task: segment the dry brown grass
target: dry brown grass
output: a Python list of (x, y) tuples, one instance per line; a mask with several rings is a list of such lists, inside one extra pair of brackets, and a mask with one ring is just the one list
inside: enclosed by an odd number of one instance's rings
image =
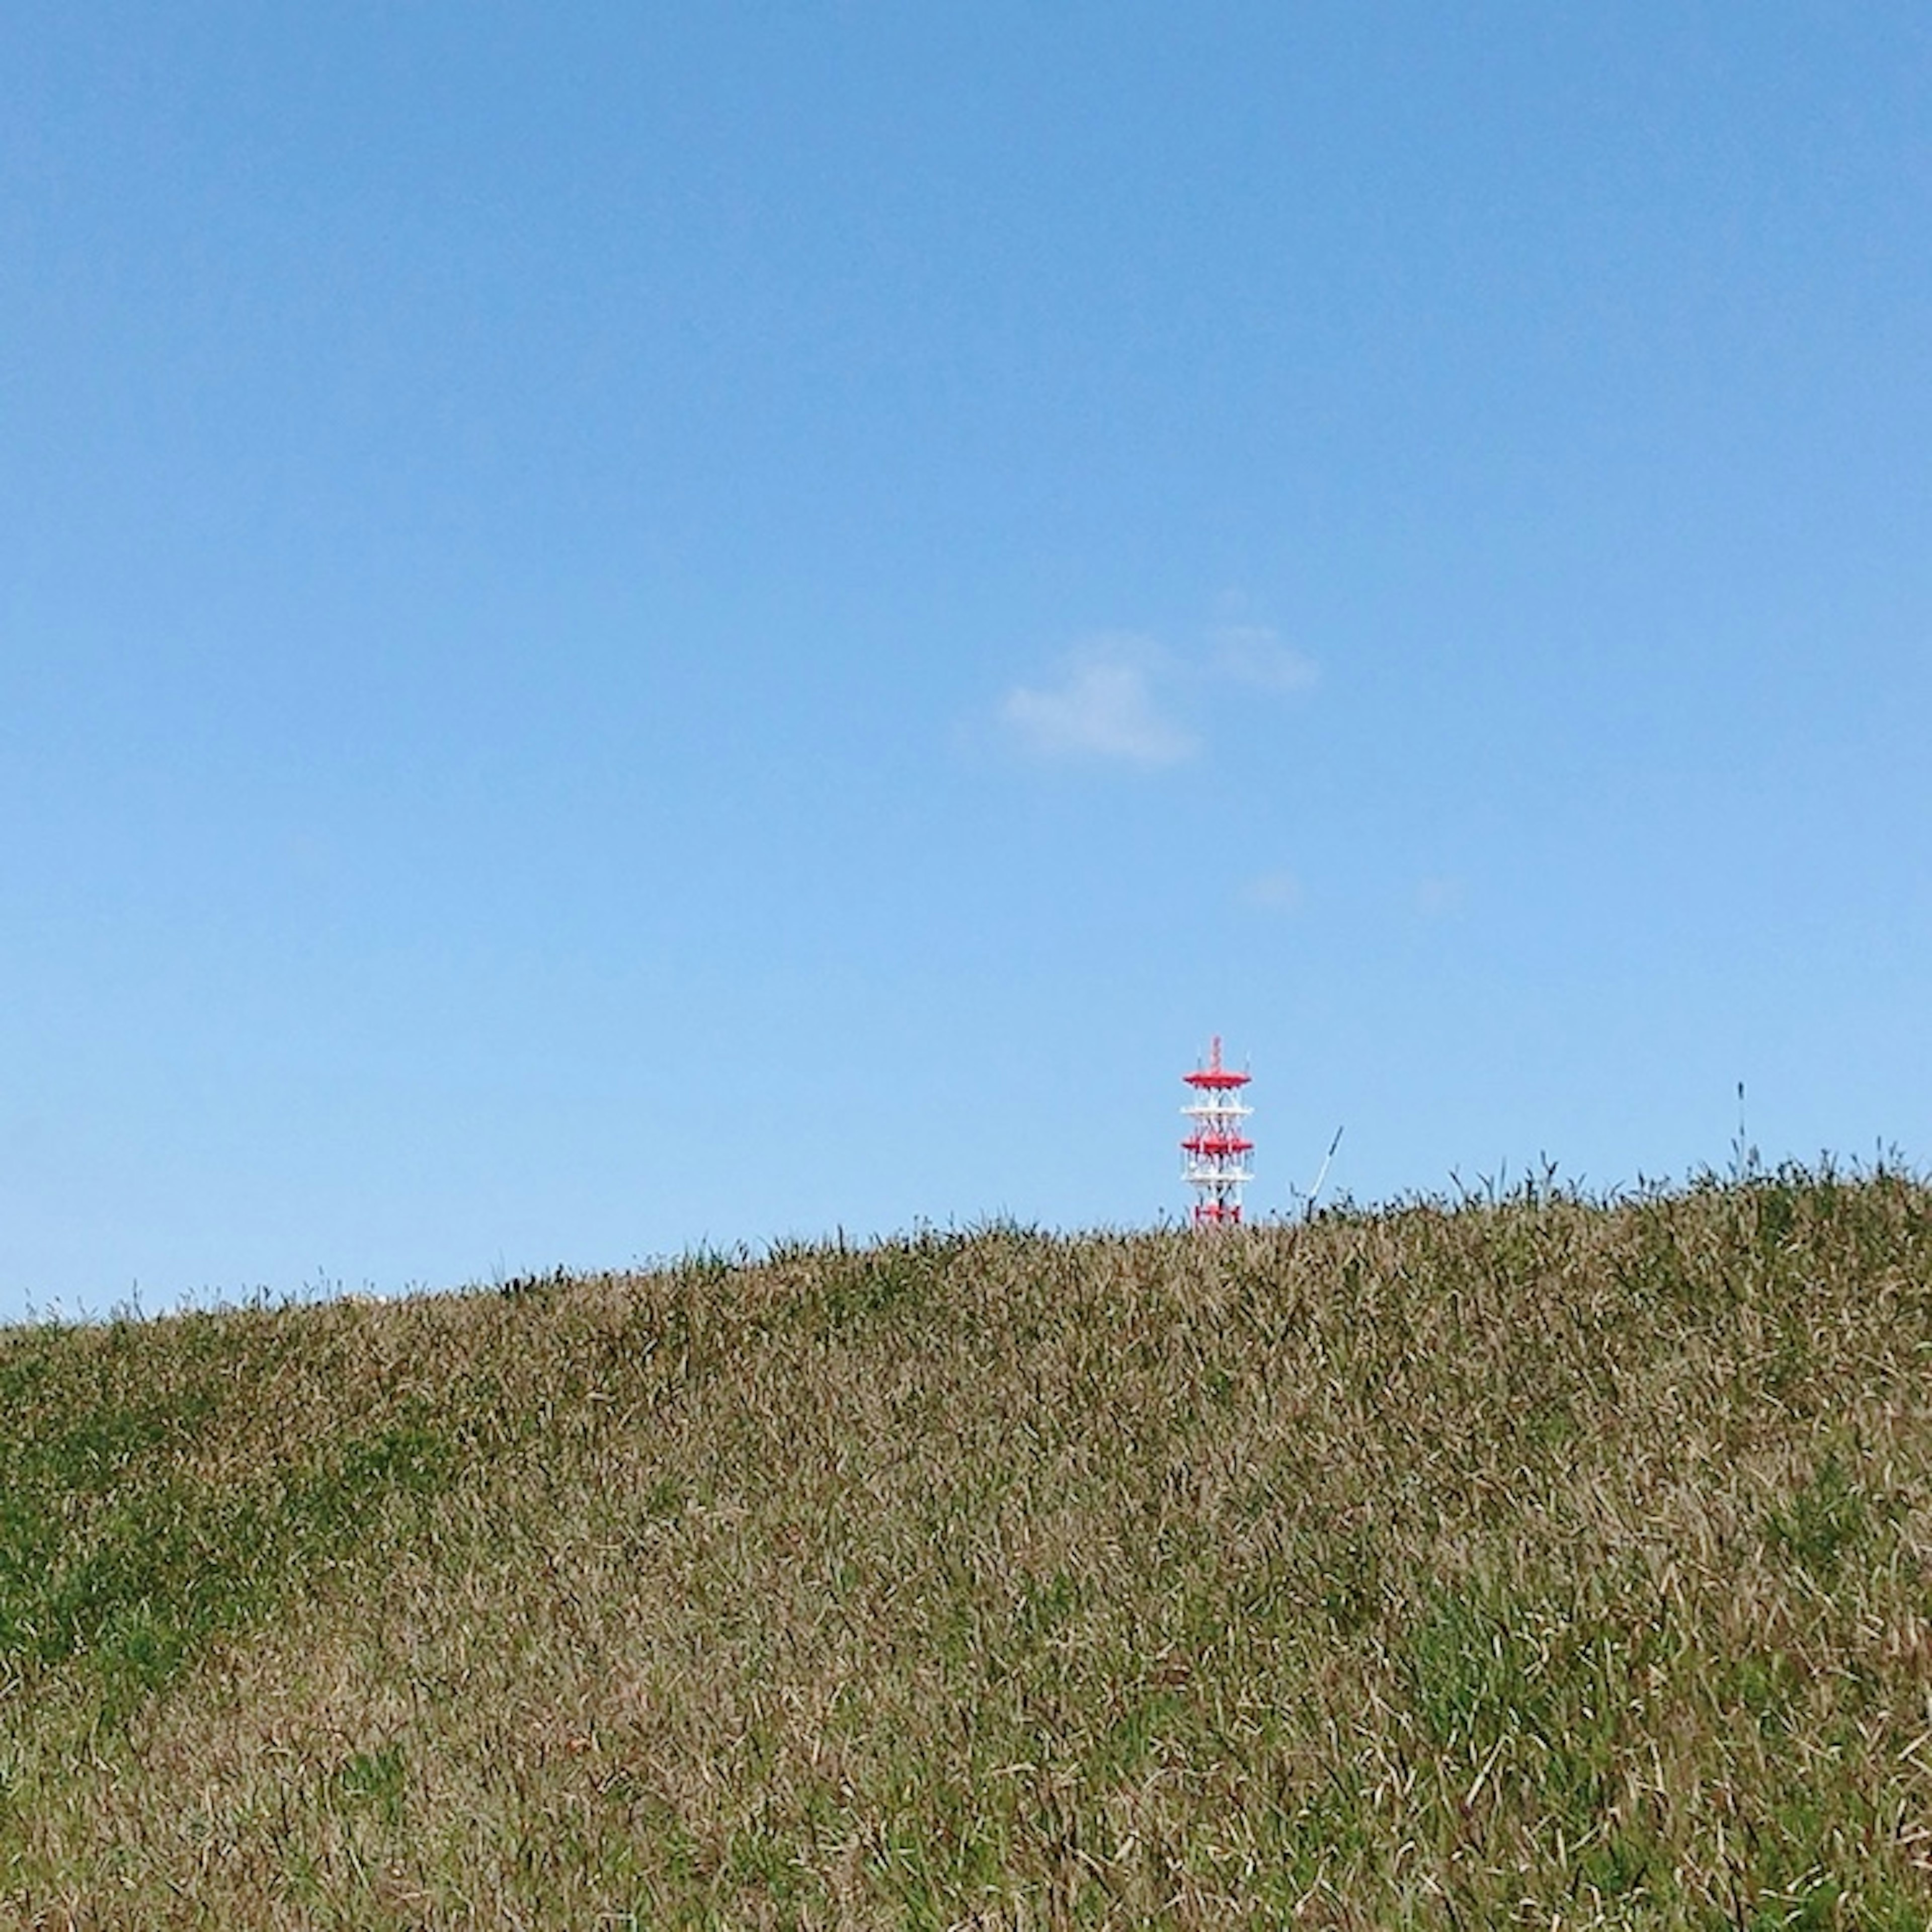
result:
[(1917, 1925), (1932, 1919), (1932, 1196), (1900, 1178), (1781, 1174), (1602, 1207), (1555, 1195), (1326, 1216), (1309, 1228), (1058, 1240), (1007, 1228), (409, 1302), (266, 1310), (0, 1337), (8, 1472), (0, 1499), (0, 1924), (257, 1926)]

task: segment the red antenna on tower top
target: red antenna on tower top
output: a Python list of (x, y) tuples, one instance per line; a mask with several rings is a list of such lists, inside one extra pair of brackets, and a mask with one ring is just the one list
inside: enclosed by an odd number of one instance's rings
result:
[(1246, 1160), (1254, 1144), (1242, 1132), (1243, 1124), (1253, 1111), (1236, 1097), (1251, 1076), (1223, 1067), (1220, 1036), (1213, 1037), (1206, 1064), (1181, 1076), (1196, 1096), (1182, 1111), (1193, 1124), (1191, 1133), (1180, 1143), (1186, 1156), (1183, 1176), (1197, 1193), (1192, 1216), (1196, 1226), (1238, 1223), (1242, 1220), (1241, 1188), (1253, 1175)]

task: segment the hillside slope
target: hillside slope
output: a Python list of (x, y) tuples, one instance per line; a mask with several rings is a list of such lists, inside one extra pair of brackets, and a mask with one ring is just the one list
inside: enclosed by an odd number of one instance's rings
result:
[(1328, 1215), (1307, 1228), (1059, 1239), (1006, 1228), (379, 1304), (302, 1306), (0, 1334), (0, 1924), (384, 1927), (1066, 1924), (1924, 1926), (1932, 1908), (1932, 1193), (1906, 1178), (1784, 1173), (1601, 1207), (1557, 1196)]

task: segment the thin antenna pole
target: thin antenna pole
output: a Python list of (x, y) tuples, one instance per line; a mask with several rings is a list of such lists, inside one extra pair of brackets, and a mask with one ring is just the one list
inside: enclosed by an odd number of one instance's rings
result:
[(1306, 1198), (1304, 1219), (1312, 1219), (1318, 1198), (1335, 1154), (1342, 1138), (1345, 1126), (1339, 1125), (1324, 1156), (1314, 1184)]

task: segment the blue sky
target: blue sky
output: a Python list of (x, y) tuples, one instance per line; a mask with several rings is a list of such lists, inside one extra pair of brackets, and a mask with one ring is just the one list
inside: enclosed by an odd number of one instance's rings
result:
[(1331, 1184), (1377, 1199), (1555, 1161), (1601, 1186), (1725, 1162), (1742, 1082), (1766, 1156), (1931, 1152), (1932, 16), (1916, 4), (1008, 5), (76, 4), (10, 9), (0, 58), (0, 1313), (328, 1287), (394, 1291), (730, 1244), (1012, 1215), (1061, 1226), (1142, 1224), (1179, 1211), (1180, 1074), (1216, 1030), (1254, 1073), (1258, 1209), (1282, 1210), (1346, 1124)]

